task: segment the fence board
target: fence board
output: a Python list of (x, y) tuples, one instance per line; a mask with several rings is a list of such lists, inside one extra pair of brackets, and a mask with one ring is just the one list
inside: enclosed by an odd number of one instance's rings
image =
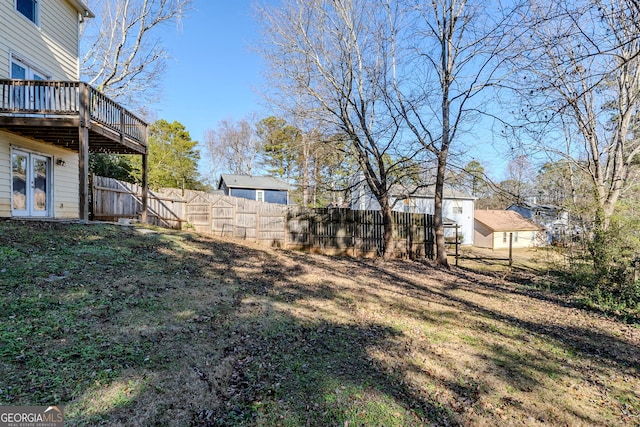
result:
[[(100, 176), (92, 175), (92, 211), (94, 219), (115, 221), (121, 218), (128, 218), (139, 219), (142, 211), (142, 187), (138, 185)], [(152, 224), (165, 227), (178, 229), (182, 228), (184, 213), (184, 200), (171, 198), (149, 191), (148, 196), (148, 221)]]

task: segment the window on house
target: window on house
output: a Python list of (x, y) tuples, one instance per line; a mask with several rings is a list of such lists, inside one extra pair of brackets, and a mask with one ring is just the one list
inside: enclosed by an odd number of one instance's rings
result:
[(463, 212), (463, 210), (462, 205), (454, 205), (452, 208), (452, 213), (455, 214), (462, 214)]
[(18, 79), (25, 80), (26, 78), (26, 68), (19, 64), (15, 62), (12, 62), (11, 67), (11, 78), (14, 79)]
[(34, 23), (34, 24), (39, 25), (39, 0), (15, 0), (15, 6), (16, 10), (22, 14), (28, 19)]
[(507, 232), (503, 232), (503, 243), (507, 243)]
[[(47, 93), (42, 87), (32, 87), (18, 86), (13, 88), (10, 94), (12, 103), (15, 108), (37, 110), (41, 108), (44, 104)], [(11, 78), (22, 80), (49, 80), (46, 76), (24, 62), (12, 56), (11, 59)]]
[(414, 203), (412, 203), (410, 199), (404, 199), (403, 202), (403, 212), (408, 213), (416, 212), (415, 211), (415, 207)]
[(263, 202), (264, 200), (264, 190), (257, 190), (256, 193), (256, 200), (260, 202)]

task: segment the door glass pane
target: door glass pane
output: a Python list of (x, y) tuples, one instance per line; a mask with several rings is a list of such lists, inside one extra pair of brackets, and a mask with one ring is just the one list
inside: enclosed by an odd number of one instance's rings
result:
[(25, 80), (26, 78), (26, 68), (14, 62), (12, 62), (11, 67), (11, 78), (14, 79), (20, 79)]
[[(21, 86), (17, 86), (13, 88), (13, 108), (21, 109), (25, 107), (25, 88)], [(27, 71), (26, 67), (24, 67), (14, 62), (10, 65), (12, 66), (11, 70), (12, 74), (11, 77), (14, 79), (19, 79), (23, 80), (27, 78)]]
[[(42, 86), (37, 85), (33, 87), (32, 92), (31, 101), (32, 105), (35, 110), (42, 110), (46, 108), (46, 88)], [(46, 79), (33, 71), (32, 80), (41, 81)]]
[(47, 159), (35, 158), (33, 159), (34, 185), (34, 196), (33, 207), (34, 211), (47, 211), (47, 185), (48, 163)]
[(27, 208), (26, 200), (27, 192), (27, 156), (22, 154), (13, 154), (12, 159), (12, 176), (13, 182), (12, 205), (14, 210), (26, 210)]

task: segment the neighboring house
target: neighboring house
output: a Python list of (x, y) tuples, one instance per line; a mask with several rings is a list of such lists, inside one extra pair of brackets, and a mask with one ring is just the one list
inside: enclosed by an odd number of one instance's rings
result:
[(546, 242), (544, 228), (534, 222), (523, 217), (517, 212), (509, 210), (475, 210), (475, 227), (474, 246), (495, 249), (509, 248), (509, 243), (510, 235), (512, 235), (513, 243), (512, 241), (513, 248), (523, 248), (539, 246)]
[[(88, 181), (88, 157), (90, 152), (141, 154), (146, 165), (147, 143), (147, 124), (115, 102), (109, 99), (88, 85), (79, 81), (79, 25), (82, 20), (94, 17), (93, 13), (79, 0), (5, 0), (0, 3), (0, 217), (88, 218), (89, 206)], [(146, 212), (146, 197), (143, 197), (143, 219)], [(146, 184), (146, 166), (143, 171), (143, 180)]]
[(517, 212), (525, 218), (532, 220), (546, 229), (546, 239), (548, 243), (566, 238), (570, 231), (569, 224), (569, 216), (568, 212), (557, 206), (551, 205), (543, 205), (532, 202), (525, 202), (512, 205), (506, 209)]
[[(472, 246), (474, 237), (474, 212), (475, 198), (463, 192), (445, 186), (443, 204), (443, 218), (445, 225), (445, 237), (455, 237), (455, 225), (459, 225), (459, 232), (462, 236), (462, 244)], [(390, 202), (394, 211), (428, 214), (433, 214), (435, 201), (434, 194), (434, 185), (421, 186), (408, 188), (398, 185), (391, 187)], [(349, 206), (352, 210), (379, 210), (380, 206), (362, 177), (359, 182), (355, 181), (351, 186), (351, 194)]]
[(242, 175), (222, 174), (218, 184), (218, 189), (224, 191), (225, 195), (237, 197), (264, 202), (289, 205), (289, 192), (292, 188), (285, 182), (276, 178), (267, 176), (254, 176)]

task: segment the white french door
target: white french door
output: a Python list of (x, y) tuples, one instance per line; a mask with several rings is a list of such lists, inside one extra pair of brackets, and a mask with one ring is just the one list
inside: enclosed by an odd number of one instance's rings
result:
[(51, 194), (51, 158), (43, 155), (15, 149), (12, 152), (12, 212), (13, 216), (27, 216), (31, 217), (44, 216), (50, 216)]

